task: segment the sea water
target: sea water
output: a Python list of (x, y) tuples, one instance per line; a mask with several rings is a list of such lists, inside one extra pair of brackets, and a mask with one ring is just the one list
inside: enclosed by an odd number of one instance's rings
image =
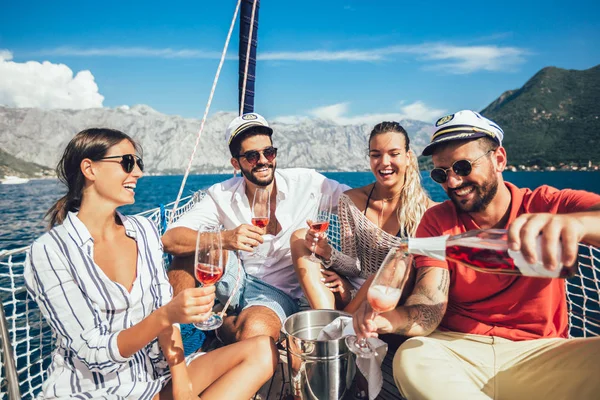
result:
[[(25, 184), (17, 185), (0, 185), (0, 250), (4, 250), (26, 246), (45, 231), (44, 215), (50, 206), (66, 192), (65, 187), (57, 180), (33, 180)], [(600, 172), (504, 172), (504, 178), (520, 187), (534, 188), (546, 184), (562, 189), (569, 188), (585, 190), (600, 194)], [(147, 176), (139, 180), (136, 190), (135, 204), (122, 207), (120, 211), (126, 214), (135, 214), (174, 201), (177, 195), (183, 176), (174, 175), (170, 176)], [(189, 195), (200, 189), (205, 189), (218, 182), (228, 179), (233, 175), (221, 175), (210, 174), (189, 176), (182, 196)], [(359, 187), (373, 182), (374, 178), (371, 172), (331, 172), (324, 175), (352, 187)], [(445, 201), (447, 197), (443, 189), (429, 178), (428, 172), (422, 172), (422, 184), (434, 201)]]

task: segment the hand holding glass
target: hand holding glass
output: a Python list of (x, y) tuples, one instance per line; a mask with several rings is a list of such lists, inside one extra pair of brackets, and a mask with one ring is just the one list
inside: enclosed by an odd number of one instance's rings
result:
[[(316, 209), (311, 218), (306, 221), (312, 231), (316, 233), (320, 234), (328, 230), (329, 223), (331, 214), (332, 206), (332, 200), (331, 196), (326, 194), (322, 194)], [(310, 256), (307, 256), (307, 259), (313, 262), (320, 262), (315, 255), (316, 245), (315, 243), (312, 248), (312, 252)]]
[[(373, 310), (370, 319), (374, 320), (378, 314), (393, 310), (396, 306), (401, 296), (402, 289), (409, 275), (412, 262), (412, 257), (407, 254), (403, 248), (392, 248), (382, 263), (369, 287), (367, 294), (367, 300)], [(366, 338), (359, 339), (355, 336), (346, 336), (346, 343), (351, 351), (360, 357), (365, 358), (373, 357), (375, 353), (374, 349), (369, 345)]]
[[(270, 195), (269, 191), (263, 188), (256, 188), (253, 200), (251, 214), (251, 221), (253, 225), (263, 230), (264, 235), (270, 220)], [(258, 252), (256, 247), (251, 254), (252, 257), (265, 257)]]
[[(214, 285), (220, 280), (224, 272), (225, 260), (223, 253), (221, 241), (221, 234), (217, 229), (209, 231), (198, 230), (195, 255), (195, 275), (197, 280), (204, 286)], [(213, 314), (204, 322), (194, 323), (195, 327), (201, 330), (214, 330), (222, 325), (222, 319), (219, 315)]]

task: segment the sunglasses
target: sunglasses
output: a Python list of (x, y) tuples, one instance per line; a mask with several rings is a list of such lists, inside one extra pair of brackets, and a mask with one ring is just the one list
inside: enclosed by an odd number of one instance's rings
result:
[(144, 169), (144, 164), (142, 159), (138, 156), (133, 154), (127, 154), (123, 155), (104, 157), (99, 160), (113, 159), (122, 158), (119, 162), (126, 173), (131, 173), (134, 169), (136, 162), (142, 173)]
[(261, 154), (270, 162), (276, 158), (277, 154), (277, 148), (273, 147), (274, 146), (270, 146), (260, 151), (251, 150), (237, 156), (236, 158), (246, 158), (247, 162), (253, 167), (258, 163), (261, 157)]
[(430, 175), (433, 180), (438, 183), (442, 184), (446, 182), (448, 178), (448, 171), (451, 170), (458, 176), (465, 177), (469, 175), (472, 171), (474, 163), (495, 150), (488, 150), (487, 152), (472, 161), (466, 160), (458, 160), (454, 162), (450, 168), (435, 168), (430, 171)]

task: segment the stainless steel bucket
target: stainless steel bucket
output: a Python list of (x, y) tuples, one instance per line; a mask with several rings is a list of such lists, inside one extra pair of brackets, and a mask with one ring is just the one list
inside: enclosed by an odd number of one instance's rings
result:
[(287, 318), (283, 325), (283, 331), (286, 337), (287, 353), (291, 392), (295, 399), (326, 400), (337, 400), (342, 399), (351, 386), (355, 371), (355, 355), (349, 351), (343, 338), (335, 340), (315, 340), (322, 329), (337, 318), (341, 316), (349, 316), (349, 314), (340, 311), (328, 310), (310, 310), (297, 313)]

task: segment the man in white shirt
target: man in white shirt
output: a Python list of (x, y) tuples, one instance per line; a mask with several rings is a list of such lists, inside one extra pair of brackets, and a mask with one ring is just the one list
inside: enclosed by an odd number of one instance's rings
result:
[[(293, 231), (306, 226), (306, 222), (317, 207), (321, 194), (331, 194), (333, 206), (337, 206), (338, 196), (349, 188), (325, 177), (313, 170), (300, 168), (276, 170), (277, 149), (273, 147), (271, 136), (273, 131), (263, 117), (254, 112), (235, 118), (227, 129), (232, 166), (243, 175), (214, 185), (208, 189), (206, 196), (168, 229), (162, 239), (165, 251), (175, 256), (168, 275), (175, 294), (184, 289), (194, 286), (193, 263), (197, 232), (201, 228), (223, 225), (222, 240), (224, 249), (230, 250), (225, 275), (217, 285), (217, 298), (224, 304), (234, 291), (238, 274), (238, 265), (242, 264), (241, 279), (230, 306), (236, 315), (226, 317), (220, 332), (221, 339), (228, 343), (266, 334), (277, 340), (283, 322), (286, 317), (298, 311), (302, 292), (291, 261), (290, 240)], [(256, 188), (266, 188), (270, 194), (270, 220), (265, 230), (251, 225), (251, 206)], [(264, 257), (250, 255), (256, 247)], [(236, 249), (241, 259), (240, 264), (235, 254)]]

